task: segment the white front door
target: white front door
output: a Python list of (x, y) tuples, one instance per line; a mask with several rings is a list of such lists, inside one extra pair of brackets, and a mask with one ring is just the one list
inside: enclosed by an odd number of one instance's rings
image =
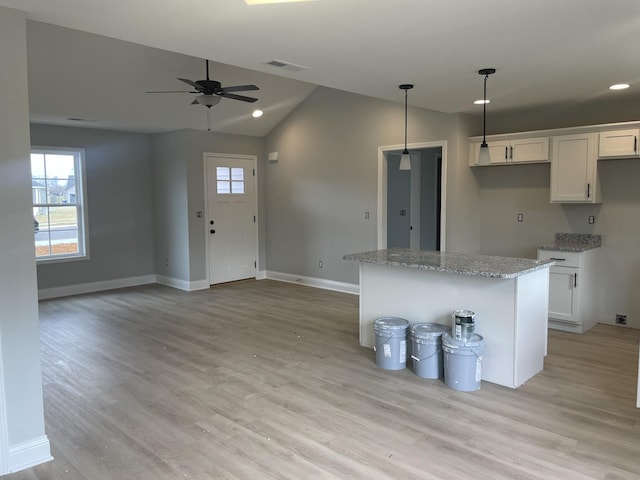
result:
[(242, 157), (206, 155), (205, 160), (207, 183), (207, 216), (206, 220), (208, 244), (209, 284), (214, 284), (256, 277), (257, 245), (255, 158)]

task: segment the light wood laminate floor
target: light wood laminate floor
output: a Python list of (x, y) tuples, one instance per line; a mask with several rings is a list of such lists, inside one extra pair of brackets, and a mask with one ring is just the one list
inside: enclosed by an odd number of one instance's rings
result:
[(55, 461), (4, 477), (8, 480), (197, 479), (510, 479), (640, 479), (640, 410), (635, 408), (639, 331), (600, 325), (583, 335), (551, 331), (545, 369), (517, 391), (484, 382), (479, 392), (455, 392), (439, 381), (419, 378), (409, 370), (387, 371), (376, 368), (372, 351), (358, 346), (358, 296), (265, 280), (230, 284), (190, 293), (154, 285), (46, 301), (40, 304), (43, 373), (46, 425)]

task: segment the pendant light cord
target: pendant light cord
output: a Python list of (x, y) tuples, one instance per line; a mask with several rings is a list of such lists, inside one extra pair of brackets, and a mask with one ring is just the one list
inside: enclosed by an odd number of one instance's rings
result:
[(487, 81), (489, 74), (485, 74), (484, 83), (484, 88), (483, 109), (483, 141), (482, 145), (483, 147), (487, 145), (486, 142), (486, 109), (487, 99), (486, 101), (487, 94), (486, 96)]
[(405, 123), (404, 127), (405, 133), (405, 145), (403, 154), (408, 153), (407, 148), (407, 102), (408, 102), (407, 98), (408, 90), (405, 89), (405, 119), (404, 117)]

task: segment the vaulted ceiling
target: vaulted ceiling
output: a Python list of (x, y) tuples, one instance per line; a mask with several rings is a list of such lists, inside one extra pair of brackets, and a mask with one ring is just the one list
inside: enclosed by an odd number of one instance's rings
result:
[[(397, 86), (402, 83), (416, 84), (409, 96), (409, 104), (444, 112), (481, 113), (473, 101), (482, 96), (482, 78), (476, 72), (485, 66), (498, 69), (488, 82), (489, 110), (502, 111), (552, 104), (569, 104), (604, 100), (615, 95), (636, 102), (640, 97), (640, 73), (637, 40), (640, 29), (640, 3), (636, 0), (518, 0), (438, 0), (324, 0), (249, 6), (242, 0), (191, 0), (150, 2), (139, 0), (0, 0), (0, 4), (26, 12), (28, 20), (30, 99), (33, 120), (68, 123), (69, 116), (83, 118), (98, 126), (148, 131), (160, 131), (181, 128), (206, 128), (206, 108), (188, 105), (194, 97), (187, 94), (147, 95), (146, 90), (178, 90), (183, 87), (175, 78), (204, 79), (204, 58), (212, 59), (211, 76), (226, 85), (253, 83), (260, 87), (255, 105), (225, 99), (212, 110), (215, 131), (263, 136), (318, 85), (399, 102), (405, 98)], [(306, 67), (298, 72), (272, 66), (267, 63), (275, 59)], [(632, 85), (627, 91), (612, 92), (607, 87), (621, 81)], [(254, 108), (261, 108), (266, 114), (256, 121), (249, 115)]]

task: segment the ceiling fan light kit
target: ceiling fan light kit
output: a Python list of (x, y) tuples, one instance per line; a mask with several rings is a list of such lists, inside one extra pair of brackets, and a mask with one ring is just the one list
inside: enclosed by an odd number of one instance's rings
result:
[(407, 92), (415, 86), (411, 84), (403, 84), (399, 86), (400, 89), (405, 91), (405, 100), (404, 123), (404, 149), (400, 161), (399, 170), (411, 170), (411, 159), (410, 154), (407, 148), (407, 112), (408, 108), (407, 99)]
[(216, 105), (221, 101), (221, 97), (214, 95), (201, 94), (197, 96), (191, 104), (199, 104), (205, 106), (209, 108)]
[(486, 87), (488, 76), (496, 72), (496, 68), (485, 68), (478, 71), (478, 75), (479, 74), (484, 76), (484, 85), (483, 108), (483, 140), (479, 150), (479, 153), (477, 163), (479, 165), (488, 165), (491, 163), (490, 154), (488, 146), (486, 142), (486, 108), (487, 102)]

